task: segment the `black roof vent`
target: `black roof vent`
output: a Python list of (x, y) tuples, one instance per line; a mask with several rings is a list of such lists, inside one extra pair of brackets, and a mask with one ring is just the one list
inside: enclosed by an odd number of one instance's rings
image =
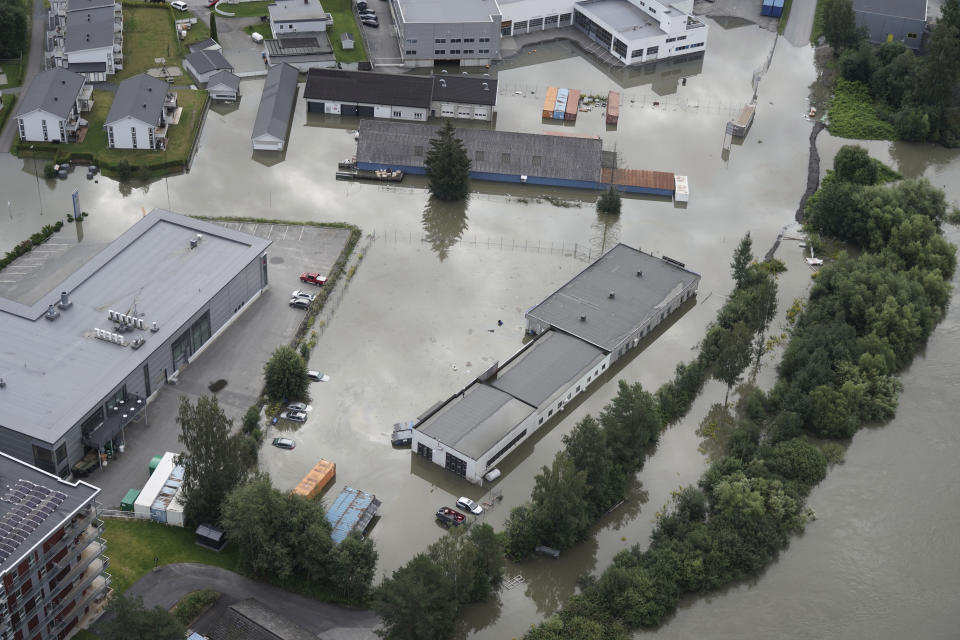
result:
[(586, 315), (580, 315), (579, 319), (580, 319), (581, 322), (585, 322), (586, 320)]

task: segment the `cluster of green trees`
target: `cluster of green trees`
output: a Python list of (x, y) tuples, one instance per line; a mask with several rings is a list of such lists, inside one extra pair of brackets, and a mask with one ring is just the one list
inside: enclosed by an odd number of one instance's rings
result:
[[(941, 15), (931, 32), (924, 56), (919, 56), (900, 42), (888, 42), (876, 47), (865, 40), (865, 34), (856, 30), (851, 0), (824, 0), (828, 3), (824, 13), (824, 33), (828, 42), (840, 53), (839, 70), (845, 80), (866, 88), (874, 102), (878, 116), (893, 125), (900, 139), (919, 142), (931, 141), (952, 147), (960, 145), (960, 100), (956, 89), (960, 78), (960, 7), (957, 0), (946, 0), (941, 7)], [(847, 90), (857, 91), (859, 87), (854, 85)]]
[(283, 585), (298, 582), (308, 584), (312, 590), (321, 589), (336, 599), (359, 604), (367, 600), (376, 568), (378, 554), (371, 539), (365, 539), (354, 533), (336, 545), (331, 537), (331, 526), (325, 515), (325, 506), (321, 500), (312, 500), (273, 488), (269, 475), (259, 474), (230, 492), (222, 506), (221, 523), (228, 538), (239, 550), (241, 570), (253, 576)]
[(27, 53), (29, 41), (27, 8), (33, 4), (26, 4), (21, 0), (0, 0), (0, 59), (11, 59)]
[[(806, 523), (804, 501), (811, 488), (825, 477), (829, 460), (837, 460), (836, 443), (816, 447), (807, 437), (848, 438), (861, 425), (892, 417), (901, 383), (892, 375), (908, 364), (946, 309), (955, 251), (937, 233), (945, 212), (942, 195), (924, 182), (907, 182), (891, 187), (871, 186), (868, 168), (844, 166), (852, 154), (848, 151), (822, 188), (807, 206), (809, 230), (834, 233), (865, 251), (859, 258), (844, 257), (821, 270), (806, 305), (792, 317), (794, 324), (774, 388), (768, 394), (754, 387), (742, 388), (724, 450), (696, 485), (677, 491), (669, 508), (661, 514), (647, 550), (638, 545), (617, 555), (613, 563), (599, 578), (587, 579), (580, 594), (573, 596), (561, 613), (526, 634), (527, 640), (625, 639), (632, 628), (656, 626), (675, 608), (681, 595), (711, 590), (762, 570)], [(852, 201), (873, 203), (862, 207), (836, 206), (831, 192), (838, 183), (853, 193)], [(847, 215), (847, 225), (837, 225), (833, 215)]]
[(629, 384), (620, 380), (617, 396), (600, 413), (598, 418), (587, 415), (563, 438), (564, 449), (558, 452), (550, 467), (543, 467), (536, 478), (530, 502), (513, 508), (506, 523), (506, 551), (511, 558), (520, 559), (530, 555), (539, 544), (565, 550), (585, 538), (593, 522), (626, 497), (630, 483), (665, 426), (674, 422), (686, 413), (708, 377), (712, 376), (730, 386), (736, 383), (763, 345), (762, 335), (775, 313), (777, 288), (775, 275), (781, 267), (774, 263), (755, 263), (752, 253), (752, 241), (748, 233), (737, 248), (731, 268), (736, 286), (708, 332), (697, 357), (691, 364), (679, 364), (674, 378), (652, 394), (639, 383)]
[(378, 633), (389, 640), (442, 640), (451, 636), (461, 607), (465, 604), (485, 601), (496, 592), (502, 581), (505, 562), (502, 535), (497, 535), (489, 524), (479, 524), (455, 528), (428, 547), (427, 552), (418, 554), (381, 583), (373, 592), (373, 609), (381, 616), (383, 627)]

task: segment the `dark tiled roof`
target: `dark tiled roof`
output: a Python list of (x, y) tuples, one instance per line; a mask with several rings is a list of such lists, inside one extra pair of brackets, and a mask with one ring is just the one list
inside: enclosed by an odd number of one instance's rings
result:
[(454, 75), (433, 76), (433, 101), (450, 102), (465, 104), (495, 105), (497, 94), (497, 80), (490, 77)]
[[(575, 138), (457, 127), (455, 136), (462, 140), (472, 164), (471, 171), (515, 175), (526, 175), (575, 181), (600, 182), (600, 160), (602, 143), (601, 139)], [(392, 121), (381, 121), (364, 119), (360, 121), (357, 160), (361, 163), (375, 163), (390, 166), (423, 167), (424, 153), (439, 127), (431, 125)]]
[(427, 77), (347, 71), (314, 68), (309, 71), (304, 92), (305, 99), (312, 100), (364, 103), (429, 108), (431, 92), (431, 79)]

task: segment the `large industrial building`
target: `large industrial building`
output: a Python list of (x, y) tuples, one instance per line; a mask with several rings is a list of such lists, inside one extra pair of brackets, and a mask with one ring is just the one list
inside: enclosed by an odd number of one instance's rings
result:
[(100, 505), (95, 499), (100, 489), (83, 482), (70, 483), (0, 452), (0, 637), (7, 639), (60, 640), (88, 624), (102, 613), (110, 586), (105, 543), (101, 537)]
[(432, 66), (437, 62), (459, 64), (465, 66), (484, 66), (499, 58), (501, 18), (500, 9), (496, 0), (463, 0), (455, 3), (444, 0), (390, 0), (391, 11), (394, 17), (398, 32), (400, 49), (404, 64), (408, 66)]
[(853, 8), (857, 26), (867, 31), (870, 42), (880, 44), (890, 41), (897, 41), (914, 50), (920, 49), (926, 28), (928, 0), (853, 0)]
[(63, 478), (70, 475), (72, 466), (90, 450), (103, 451), (123, 442), (125, 428), (141, 416), (146, 400), (202, 351), (267, 285), (266, 240), (163, 210), (153, 210), (93, 258), (82, 265), (32, 305), (0, 298), (0, 333), (5, 339), (0, 355), (0, 450)]
[(582, 393), (617, 360), (639, 345), (641, 339), (662, 323), (686, 301), (695, 296), (701, 277), (674, 260), (656, 257), (620, 243), (527, 313), (527, 332), (538, 336), (504, 362), (493, 366), (446, 401), (424, 415), (412, 432), (412, 451), (474, 483), (481, 483), (485, 475), (578, 395)]

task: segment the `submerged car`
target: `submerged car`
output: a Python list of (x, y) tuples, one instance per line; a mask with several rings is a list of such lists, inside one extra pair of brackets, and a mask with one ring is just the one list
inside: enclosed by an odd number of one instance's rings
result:
[(315, 382), (324, 382), (329, 381), (330, 377), (322, 372), (313, 370), (308, 370), (307, 375), (309, 379)]
[(276, 447), (290, 450), (294, 449), (296, 445), (295, 441), (289, 438), (281, 437), (273, 438), (272, 445)]
[(305, 422), (307, 415), (305, 411), (288, 410), (290, 411), (284, 411), (280, 414), (280, 418), (295, 422)]
[(303, 412), (307, 411), (307, 404), (300, 402), (289, 403), (285, 408), (289, 411), (296, 411)]
[(483, 512), (483, 508), (476, 502), (466, 497), (461, 497), (456, 501), (456, 506), (462, 509), (469, 511), (475, 515), (479, 515)]

